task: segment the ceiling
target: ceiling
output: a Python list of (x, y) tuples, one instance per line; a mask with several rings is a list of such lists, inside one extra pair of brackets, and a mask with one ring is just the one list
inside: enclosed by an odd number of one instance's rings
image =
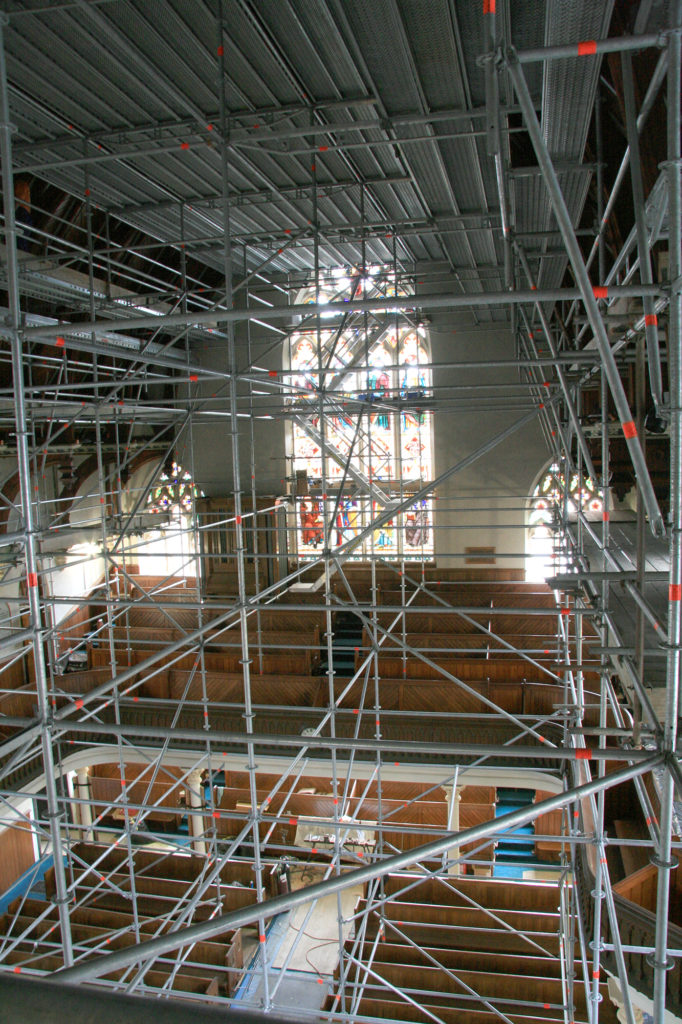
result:
[[(464, 294), (505, 287), (501, 209), (486, 125), (486, 72), (480, 57), (492, 49), (481, 4), (460, 0), (310, 0), (184, 0), (15, 0), (4, 5), (10, 17), (5, 40), (16, 170), (93, 203), (149, 237), (173, 244), (218, 272), (225, 267), (224, 225), (229, 222), (234, 266), (292, 273), (363, 260), (404, 266), (444, 260)], [(548, 147), (556, 162), (574, 225), (579, 225), (595, 166), (582, 167), (601, 64), (599, 56), (523, 64)], [(523, 241), (539, 287), (560, 286), (566, 266), (544, 185), (537, 170), (505, 70), (498, 75), (501, 137), (500, 150), (511, 229)], [(494, 31), (495, 48), (522, 50), (608, 36), (615, 0), (498, 0)], [(666, 22), (665, 3), (630, 4), (637, 31), (654, 31)], [(505, 317), (504, 311), (482, 310), (482, 320)], [(223, 204), (223, 181), (227, 183), (229, 212)]]

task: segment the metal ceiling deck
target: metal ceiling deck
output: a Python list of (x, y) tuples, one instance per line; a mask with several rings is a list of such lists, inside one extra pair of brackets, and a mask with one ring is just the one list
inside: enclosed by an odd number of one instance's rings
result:
[[(360, 260), (363, 216), (372, 227), (364, 233), (368, 260), (385, 263), (395, 257), (403, 264), (444, 258), (454, 270), (472, 270), (471, 291), (503, 288), (503, 250), (493, 161), (487, 152), (481, 108), (485, 105), (484, 75), (479, 59), (486, 49), (482, 12), (462, 0), (237, 0), (224, 4), (222, 34), (219, 0), (118, 0), (35, 4), (16, 1), (6, 5), (10, 18), (5, 40), (15, 125), (15, 165), (79, 197), (88, 187), (94, 201), (146, 234), (166, 242), (180, 241), (182, 212), (185, 239), (196, 257), (219, 270), (222, 266), (222, 240), (219, 48), (224, 47), (232, 231), (248, 269), (270, 257), (270, 270), (292, 273), (314, 265), (313, 238), (290, 240), (287, 235), (308, 232), (313, 215), (313, 175), (318, 186), (319, 258), (323, 266)], [(600, 64), (598, 57), (528, 65), (527, 78), (553, 157), (578, 162), (582, 159)], [(524, 48), (607, 35), (614, 0), (554, 0), (544, 5), (526, 0), (499, 4), (500, 43)], [(524, 232), (548, 231), (552, 220), (544, 185), (530, 178), (513, 186), (512, 224)], [(587, 194), (589, 171), (566, 174), (568, 206), (577, 225)], [(554, 258), (541, 261), (541, 287), (559, 284), (566, 264)], [(502, 103), (513, 102), (511, 87), (501, 76)], [(446, 220), (472, 214), (465, 229)]]

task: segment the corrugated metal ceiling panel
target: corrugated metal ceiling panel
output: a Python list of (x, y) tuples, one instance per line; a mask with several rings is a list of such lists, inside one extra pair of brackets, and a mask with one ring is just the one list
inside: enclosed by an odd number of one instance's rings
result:
[[(218, 110), (217, 4), (203, 0), (119, 0), (111, 4), (57, 10), (16, 19), (7, 32), (8, 70), (15, 88), (12, 110), (22, 140), (63, 139), (72, 124), (77, 137), (40, 154), (57, 162), (82, 156), (82, 133), (117, 132), (135, 126), (168, 124), (164, 139), (179, 142), (177, 148), (89, 166), (92, 193), (100, 205), (115, 207), (172, 201), (177, 204), (221, 194), (220, 159), (204, 122)], [(476, 61), (485, 48), (481, 10), (463, 0), (236, 0), (224, 6), (228, 107), (240, 111), (354, 96), (375, 97), (377, 106), (315, 114), (315, 119), (341, 125), (378, 116), (465, 108), (485, 102), (482, 72)], [(320, 183), (410, 174), (414, 183), (374, 185), (366, 193), (367, 218), (374, 221), (427, 220), (464, 212), (490, 212), (498, 224), (496, 189), (492, 164), (483, 139), (444, 139), (449, 129), (464, 127), (444, 121), (436, 126), (416, 125), (399, 129), (404, 142), (396, 144), (386, 126), (341, 133), (234, 149), (230, 159), (231, 187), (238, 191), (273, 190), (273, 202), (234, 208), (232, 222), (237, 234), (273, 234), (304, 226), (312, 213), (308, 190), (314, 158)], [(509, 24), (513, 43), (523, 46), (604, 35), (614, 0), (558, 0), (546, 6), (527, 0), (499, 2), (499, 25)], [(585, 62), (552, 63), (544, 78), (543, 125), (556, 156), (565, 159), (581, 156), (588, 125), (596, 71), (585, 74)], [(406, 259), (422, 259), (446, 254), (457, 267), (483, 267), (480, 278), (486, 287), (498, 287), (499, 276), (488, 269), (503, 261), (498, 228), (405, 235), (399, 248)], [(543, 186), (530, 178), (514, 184), (516, 224), (520, 231), (544, 230), (551, 219)], [(338, 231), (360, 219), (359, 188), (319, 199), (322, 224)], [(179, 237), (179, 207), (128, 212), (130, 223), (158, 237)], [(66, 190), (82, 195), (83, 167), (61, 165), (45, 170), (45, 177)], [(569, 208), (576, 221), (586, 196), (587, 178), (582, 173), (567, 181)], [(220, 226), (220, 215), (187, 211), (187, 229), (201, 236)], [(310, 258), (310, 248), (285, 251), (274, 265), (294, 269)], [(324, 260), (358, 252), (357, 242), (323, 244)], [(273, 127), (307, 126), (308, 114), (285, 115)], [(181, 121), (190, 118), (191, 148), (180, 153)], [(390, 253), (390, 246), (378, 239), (369, 241), (374, 254)], [(131, 150), (130, 139), (118, 143), (110, 134), (104, 147)], [(531, 91), (537, 93), (538, 67), (526, 69)], [(16, 162), (30, 167), (37, 159), (28, 152)], [(299, 186), (300, 195), (278, 196), (277, 191)], [(152, 135), (142, 133), (139, 149), (147, 149)], [(546, 261), (550, 278), (558, 273), (555, 260)], [(251, 251), (255, 263), (262, 253), (255, 241)]]

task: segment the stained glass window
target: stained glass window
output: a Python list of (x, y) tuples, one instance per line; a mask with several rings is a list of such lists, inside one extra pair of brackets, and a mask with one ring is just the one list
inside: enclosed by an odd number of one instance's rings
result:
[(544, 579), (565, 568), (560, 554), (554, 551), (555, 534), (566, 503), (566, 512), (569, 518), (575, 518), (579, 510), (589, 517), (603, 515), (603, 493), (589, 477), (580, 478), (573, 473), (568, 482), (569, 486), (566, 493), (566, 477), (557, 463), (551, 465), (536, 487), (531, 498), (529, 520), (527, 554), (531, 556), (527, 561), (527, 578), (534, 580)]
[[(373, 311), (372, 316), (348, 315), (341, 327), (327, 326), (322, 313), (320, 331), (303, 324), (289, 338), (289, 405), (292, 423), (291, 448), (293, 476), (304, 470), (311, 488), (325, 480), (329, 488), (374, 481), (403, 497), (405, 484), (415, 488), (433, 478), (432, 413), (430, 406), (432, 382), (426, 329), (394, 311), (388, 303), (386, 308)], [(370, 267), (365, 277), (355, 268), (344, 268), (320, 279), (319, 301), (346, 301), (356, 297), (378, 298), (410, 295), (410, 285), (395, 281), (393, 273), (381, 267)], [(406, 516), (373, 532), (374, 549), (394, 558), (409, 550), (416, 557), (433, 552), (430, 503), (414, 510), (408, 525)], [(312, 554), (322, 546), (310, 518), (323, 512), (319, 499), (305, 498), (298, 508), (298, 555)], [(352, 524), (369, 523), (372, 510), (348, 498), (339, 504), (339, 515), (346, 516), (345, 533), (355, 528)], [(315, 302), (314, 286), (299, 292), (296, 304)], [(324, 424), (321, 430), (319, 397), (320, 381), (324, 389)], [(334, 514), (334, 503), (323, 511), (327, 517)], [(420, 523), (426, 516), (429, 528)], [(367, 543), (363, 542), (362, 552), (366, 555)]]
[[(535, 489), (532, 500), (531, 515), (531, 525), (536, 522), (552, 523), (553, 516), (561, 514), (566, 488), (566, 479), (558, 464), (552, 464)], [(574, 473), (570, 478), (567, 499), (567, 512), (570, 517), (575, 517), (579, 509), (585, 513), (601, 515), (603, 507), (603, 494), (593, 483), (590, 477), (580, 478)]]
[(156, 513), (168, 513), (175, 518), (181, 515), (189, 516), (192, 512), (194, 498), (203, 496), (203, 492), (193, 483), (191, 475), (175, 462), (173, 462), (170, 475), (164, 471), (160, 476), (148, 495), (146, 511)]
[[(430, 364), (424, 327), (375, 325), (366, 330), (361, 320), (350, 321), (343, 329), (299, 330), (290, 337), (290, 403), (301, 413), (293, 419), (293, 470), (304, 470), (314, 482), (322, 478), (322, 450), (317, 411), (318, 380), (324, 381), (326, 409), (332, 409), (325, 419), (324, 440), (326, 444), (325, 475), (329, 481), (343, 476), (342, 465), (352, 448), (354, 463), (378, 480), (429, 480), (432, 476), (431, 411), (420, 406), (431, 394)], [(396, 285), (373, 269), (363, 283), (352, 268), (336, 279), (334, 289), (320, 292), (321, 301), (355, 297), (359, 287), (368, 298), (395, 295)], [(315, 289), (308, 288), (296, 298), (301, 305), (315, 300)], [(367, 406), (358, 412), (358, 402)]]
[(422, 560), (432, 558), (434, 551), (433, 541), (432, 500), (428, 498), (416, 502), (375, 529), (371, 529), (371, 524), (385, 509), (378, 503), (347, 496), (340, 499), (307, 495), (296, 500), (296, 544), (299, 557), (319, 557), (324, 547), (324, 522), (330, 523), (329, 547), (333, 550), (359, 537), (363, 530), (369, 527), (366, 534), (347, 556), (352, 560), (365, 560), (372, 556), (388, 559)]
[[(343, 465), (352, 449), (354, 462), (363, 473), (379, 480), (427, 481), (432, 478), (431, 412), (418, 404), (429, 398), (431, 381), (429, 359), (424, 342), (415, 328), (401, 332), (391, 331), (364, 354), (363, 339), (356, 341), (354, 362), (367, 359), (366, 371), (344, 370), (343, 356), (352, 357), (353, 351), (348, 338), (342, 338), (328, 363), (328, 370), (338, 370), (337, 375), (326, 371), (325, 376), (334, 378), (336, 410), (332, 401), (330, 416), (325, 417), (325, 440), (327, 447), (325, 472), (328, 482), (343, 476)], [(294, 471), (305, 470), (311, 481), (322, 479), (322, 449), (316, 400), (319, 371), (315, 334), (295, 334), (292, 340), (291, 368), (295, 371), (291, 379), (293, 394), (291, 401), (300, 411), (293, 424), (293, 449)], [(358, 413), (344, 410), (347, 400), (367, 404), (358, 430)], [(327, 350), (333, 332), (322, 331), (320, 337), (322, 349)]]

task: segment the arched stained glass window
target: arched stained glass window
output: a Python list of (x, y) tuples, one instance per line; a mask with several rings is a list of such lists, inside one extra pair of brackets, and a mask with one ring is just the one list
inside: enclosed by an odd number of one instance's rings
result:
[[(305, 473), (311, 493), (324, 481), (328, 490), (338, 490), (333, 497), (298, 496), (298, 556), (318, 553), (323, 543), (323, 516), (334, 518), (329, 542), (336, 547), (368, 529), (382, 507), (367, 497), (374, 482), (387, 494), (404, 499), (433, 479), (433, 430), (431, 361), (426, 330), (413, 316), (400, 315), (388, 305), (368, 317), (360, 313), (347, 316), (341, 326), (325, 324), (325, 314), (321, 313), (321, 329), (304, 324), (289, 337), (289, 411), (291, 415), (291, 443), (292, 477)], [(433, 557), (432, 502), (427, 498), (366, 536), (354, 557), (367, 557), (371, 550), (385, 557)], [(365, 278), (354, 268), (337, 271), (320, 281), (320, 302), (349, 300), (356, 297), (384, 298), (410, 294), (410, 289), (382, 267), (372, 267)], [(296, 304), (316, 302), (315, 287), (307, 288), (296, 297)], [(320, 382), (324, 389), (322, 408), (324, 423), (320, 424)]]
[(202, 496), (202, 492), (193, 482), (190, 474), (173, 461), (170, 475), (164, 470), (148, 494), (146, 511), (156, 513), (167, 513), (177, 519), (180, 515), (189, 516), (192, 512), (194, 499)]
[[(329, 482), (343, 478), (343, 462), (352, 450), (357, 466), (375, 479), (383, 481), (427, 481), (433, 477), (431, 411), (420, 407), (420, 403), (429, 397), (431, 382), (430, 361), (420, 329), (392, 330), (363, 354), (361, 340), (356, 347), (356, 363), (359, 355), (366, 367), (361, 370), (346, 369), (341, 357), (349, 352), (348, 339), (343, 339), (345, 352), (334, 352), (327, 371), (336, 369), (339, 389), (335, 397), (335, 405), (325, 422), (325, 440), (329, 449), (339, 455), (338, 461), (328, 450), (325, 471)], [(298, 372), (290, 378), (295, 394), (291, 401), (300, 407), (302, 413), (311, 413), (306, 422), (295, 419), (293, 429), (293, 471), (305, 470), (311, 481), (322, 479), (322, 456), (315, 399), (319, 374), (316, 335), (297, 333), (292, 338), (291, 369)], [(367, 404), (362, 431), (358, 429), (358, 405)], [(333, 332), (321, 331), (320, 340), (323, 349), (329, 347)], [(347, 408), (351, 400), (356, 409)]]
[(579, 510), (589, 517), (601, 517), (603, 510), (603, 493), (589, 477), (578, 478), (574, 473), (568, 481), (569, 487), (566, 493), (566, 478), (558, 464), (553, 463), (539, 481), (531, 497), (529, 512), (527, 554), (531, 556), (527, 561), (527, 578), (535, 580), (543, 579), (563, 569), (554, 549), (555, 534), (564, 511), (564, 501), (568, 517), (575, 519)]

